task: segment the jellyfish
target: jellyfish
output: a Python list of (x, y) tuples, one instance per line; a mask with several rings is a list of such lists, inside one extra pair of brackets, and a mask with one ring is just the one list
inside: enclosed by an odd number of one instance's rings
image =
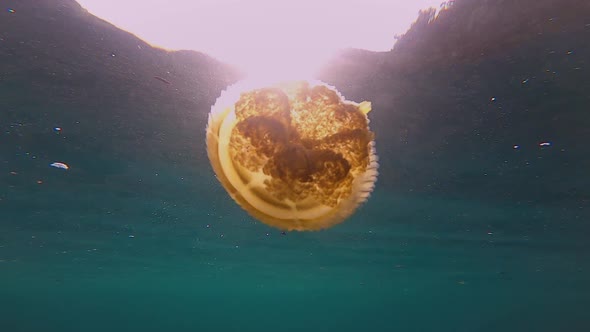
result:
[(253, 217), (268, 225), (284, 231), (308, 231), (326, 229), (342, 222), (352, 215), (369, 197), (374, 188), (378, 173), (378, 159), (375, 148), (374, 134), (369, 127), (368, 113), (371, 109), (371, 103), (367, 101), (359, 103), (347, 100), (333, 87), (319, 81), (309, 80), (295, 80), (279, 82), (241, 82), (227, 88), (212, 107), (206, 131), (206, 140), (208, 157), (216, 176), (231, 198)]

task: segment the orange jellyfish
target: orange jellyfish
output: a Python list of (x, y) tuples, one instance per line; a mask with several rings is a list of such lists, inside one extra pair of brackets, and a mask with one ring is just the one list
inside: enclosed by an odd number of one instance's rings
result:
[(230, 196), (253, 217), (271, 226), (284, 230), (318, 230), (328, 228), (345, 220), (370, 196), (378, 175), (378, 160), (375, 149), (374, 134), (370, 130), (367, 114), (372, 109), (369, 101), (358, 103), (345, 100), (336, 89), (318, 81), (298, 80), (268, 84), (264, 83), (241, 82), (226, 89), (217, 100), (210, 113), (206, 134), (208, 157), (217, 177)]

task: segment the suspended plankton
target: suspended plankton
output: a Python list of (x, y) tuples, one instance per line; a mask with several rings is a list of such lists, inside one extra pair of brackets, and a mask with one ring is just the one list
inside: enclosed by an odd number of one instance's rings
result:
[(328, 228), (345, 220), (371, 195), (378, 173), (378, 160), (375, 152), (374, 135), (369, 128), (367, 114), (371, 109), (370, 102), (357, 103), (345, 100), (336, 89), (318, 81), (302, 80), (267, 84), (243, 82), (230, 87), (218, 98), (210, 113), (206, 133), (208, 156), (213, 169), (222, 185), (233, 199), (252, 216), (269, 225), (284, 230), (316, 230)]
[(61, 162), (54, 162), (49, 165), (49, 166), (61, 169), (68, 170), (69, 168), (70, 167), (66, 164)]

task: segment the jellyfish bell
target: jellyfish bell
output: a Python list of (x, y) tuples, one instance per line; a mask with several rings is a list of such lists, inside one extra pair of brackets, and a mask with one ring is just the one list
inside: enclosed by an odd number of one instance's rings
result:
[(371, 109), (370, 102), (355, 103), (347, 100), (333, 87), (319, 81), (298, 79), (286, 81), (250, 80), (237, 83), (223, 92), (211, 109), (206, 134), (208, 156), (213, 169), (222, 185), (233, 199), (252, 216), (268, 225), (284, 230), (318, 230), (328, 228), (341, 222), (353, 214), (358, 207), (368, 199), (374, 187), (378, 172), (378, 160), (375, 149), (374, 135), (369, 128), (368, 114)]

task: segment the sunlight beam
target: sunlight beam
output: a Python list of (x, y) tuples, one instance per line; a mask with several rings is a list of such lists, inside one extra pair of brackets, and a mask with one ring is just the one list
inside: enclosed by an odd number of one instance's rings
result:
[(440, 0), (391, 1), (377, 0), (304, 0), (290, 1), (256, 0), (243, 1), (235, 0), (77, 0), (81, 5), (91, 13), (108, 21), (119, 27), (136, 35), (152, 45), (172, 50), (183, 49), (202, 51), (220, 60), (236, 66), (249, 73), (259, 75), (309, 76), (338, 50), (349, 47), (378, 51), (386, 51), (392, 48), (395, 35), (404, 33), (416, 18), (419, 10), (430, 7), (438, 8)]

